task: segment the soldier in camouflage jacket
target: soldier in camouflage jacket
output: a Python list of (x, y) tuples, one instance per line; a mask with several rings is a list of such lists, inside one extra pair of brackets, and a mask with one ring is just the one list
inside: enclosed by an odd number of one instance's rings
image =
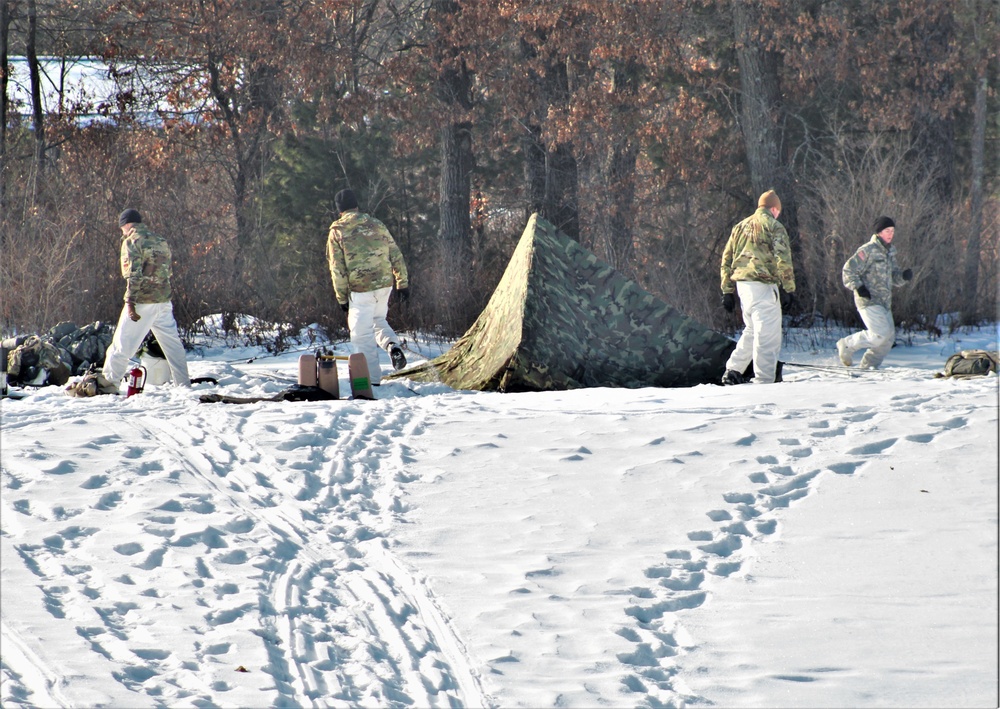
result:
[(892, 287), (902, 285), (912, 278), (912, 270), (900, 270), (892, 243), (894, 236), (894, 221), (889, 217), (881, 216), (874, 223), (874, 235), (849, 258), (842, 269), (842, 279), (845, 287), (853, 291), (855, 304), (867, 329), (837, 341), (838, 357), (845, 366), (853, 365), (853, 354), (862, 349), (866, 350), (859, 365), (863, 368), (877, 368), (893, 346), (895, 329), (891, 308), (892, 304)]
[(152, 331), (160, 344), (170, 368), (172, 380), (179, 385), (190, 386), (190, 381), (184, 349), (178, 333), (171, 302), (171, 249), (164, 239), (147, 228), (137, 210), (128, 208), (120, 214), (119, 222), (123, 237), (120, 252), (121, 273), (126, 282), (125, 301), (111, 345), (106, 353), (103, 374), (109, 381), (117, 384), (125, 374), (129, 360), (138, 350), (147, 334)]
[(795, 286), (788, 236), (784, 226), (776, 220), (781, 211), (781, 201), (772, 189), (759, 196), (757, 212), (735, 226), (725, 247), (720, 271), (723, 308), (730, 312), (734, 312), (736, 299), (734, 292), (739, 296), (744, 324), (744, 329), (728, 362), (722, 380), (722, 384), (738, 384), (744, 381), (743, 372), (753, 363), (754, 383), (771, 383), (775, 381), (782, 338), (782, 309), (790, 306)]
[(389, 298), (394, 284), (402, 300), (408, 300), (408, 274), (402, 254), (385, 225), (377, 219), (358, 210), (357, 200), (352, 190), (347, 189), (338, 193), (334, 199), (340, 216), (329, 228), (326, 251), (335, 293), (338, 302), (346, 314), (353, 350), (364, 354), (369, 366), (371, 384), (378, 385), (382, 379), (378, 356), (380, 347), (388, 352), (394, 369), (402, 369), (406, 363), (405, 356), (398, 344), (398, 338), (386, 320)]

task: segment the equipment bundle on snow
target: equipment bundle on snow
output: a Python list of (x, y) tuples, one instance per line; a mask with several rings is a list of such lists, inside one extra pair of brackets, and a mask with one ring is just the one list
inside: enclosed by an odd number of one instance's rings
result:
[(374, 400), (367, 361), (364, 353), (356, 353), (349, 355), (337, 355), (323, 349), (315, 354), (306, 354), (299, 357), (298, 380), (296, 384), (274, 396), (240, 397), (218, 394), (206, 394), (199, 397), (201, 403), (219, 403), (242, 404), (262, 402), (292, 402), (337, 400), (340, 395), (337, 361), (344, 360), (348, 362), (349, 381), (353, 400)]
[(730, 339), (699, 324), (638, 286), (536, 214), (530, 219), (501, 280), (484, 311), (458, 342), (445, 354), (422, 365), (388, 377), (442, 382), (454, 388), (507, 392), (558, 390), (591, 387), (678, 387), (717, 382), (734, 344)]
[(76, 397), (91, 397), (104, 394), (118, 394), (118, 388), (116, 384), (108, 380), (98, 368), (95, 363), (83, 376), (82, 378), (66, 387), (66, 391), (68, 395)]
[(62, 358), (59, 349), (35, 334), (26, 338), (9, 352), (7, 364), (8, 378), (13, 383), (20, 383), (25, 385), (40, 386), (47, 384), (62, 385), (68, 381), (71, 371), (70, 367)]
[(987, 375), (1000, 369), (1000, 356), (996, 353), (985, 350), (966, 350), (950, 356), (946, 362), (943, 373), (937, 373), (935, 377), (942, 378), (948, 377), (955, 378), (969, 378)]
[(113, 325), (97, 321), (81, 328), (70, 322), (62, 322), (41, 335), (20, 336), (3, 341), (3, 348), (7, 354), (8, 377), (10, 384), (24, 386), (64, 385), (72, 375), (83, 375), (93, 365), (102, 363), (113, 336)]
[(330, 394), (336, 400), (340, 395), (337, 361), (341, 360), (347, 362), (352, 399), (375, 399), (370, 378), (370, 372), (365, 354), (360, 352), (349, 355), (337, 355), (324, 349), (314, 354), (306, 354), (299, 357), (298, 385), (302, 387), (318, 387)]
[(147, 383), (157, 385), (165, 384), (172, 381), (172, 377), (167, 359), (154, 335), (151, 330), (144, 339), (139, 351), (139, 357), (140, 363), (146, 370)]
[(273, 396), (240, 397), (218, 394), (204, 394), (199, 397), (200, 403), (216, 403), (245, 404), (263, 402), (283, 402), (324, 401), (336, 399), (332, 394), (316, 386), (304, 386), (296, 384)]

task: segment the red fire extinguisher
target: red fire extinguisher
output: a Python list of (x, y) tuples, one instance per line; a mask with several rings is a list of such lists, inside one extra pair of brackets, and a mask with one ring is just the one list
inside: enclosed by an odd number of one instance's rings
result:
[(130, 397), (143, 391), (146, 379), (146, 371), (144, 367), (140, 366), (134, 366), (128, 373), (126, 398)]

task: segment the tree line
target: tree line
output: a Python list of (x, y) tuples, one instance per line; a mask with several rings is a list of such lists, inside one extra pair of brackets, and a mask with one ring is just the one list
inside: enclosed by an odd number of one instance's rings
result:
[[(209, 314), (250, 314), (275, 322), (343, 328), (323, 254), (336, 191), (349, 186), (397, 238), (410, 266), (413, 299), (393, 316), (406, 327), (455, 336), (470, 326), (493, 290), (529, 215), (535, 211), (638, 283), (706, 324), (729, 329), (738, 323), (719, 307), (719, 260), (729, 231), (770, 187), (780, 194), (799, 287), (791, 316), (804, 324), (854, 321), (853, 301), (840, 282), (840, 268), (882, 213), (896, 220), (900, 261), (914, 270), (912, 285), (898, 292), (897, 321), (928, 328), (945, 312), (965, 324), (996, 318), (1000, 216), (998, 188), (998, 12), (996, 0), (238, 0), (0, 0), (0, 290), (0, 326), (7, 332), (46, 328), (62, 320), (114, 319), (120, 307), (117, 213), (133, 206), (174, 246), (174, 310), (183, 329)], [(66, 84), (69, 69), (82, 58), (99, 62), (112, 91), (99, 96)], [(28, 69), (15, 93), (14, 58)]]

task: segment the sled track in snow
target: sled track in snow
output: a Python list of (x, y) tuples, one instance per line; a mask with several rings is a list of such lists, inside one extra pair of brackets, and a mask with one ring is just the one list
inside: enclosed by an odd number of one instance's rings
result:
[[(0, 662), (0, 670), (17, 685), (11, 695), (22, 701), (28, 701), (30, 697), (35, 706), (67, 706), (71, 703), (60, 693), (58, 678), (52, 674), (49, 668), (31, 649), (29, 644), (25, 642), (20, 633), (13, 628), (5, 621), (0, 621), (0, 645), (6, 648), (15, 648), (16, 652), (12, 653), (8, 652), (7, 658)], [(10, 666), (10, 654), (14, 654), (16, 666)]]
[[(392, 555), (386, 533), (405, 509), (400, 486), (407, 482), (408, 439), (423, 429), (421, 408), (394, 410), (377, 402), (285, 405), (171, 407), (170, 417), (153, 417), (124, 400), (110, 411), (103, 400), (81, 402), (56, 420), (11, 417), (4, 425), (59, 437), (50, 460), (40, 464), (43, 480), (80, 489), (82, 507), (33, 508), (13, 500), (6, 525), (26, 523), (58, 531), (31, 543), (2, 540), (6, 558), (15, 561), (4, 577), (36, 596), (39, 610), (60, 619), (67, 629), (58, 654), (33, 652), (22, 618), (2, 618), (4, 647), (21, 649), (0, 666), (5, 698), (16, 704), (66, 706), (94, 703), (123, 705), (202, 704), (229, 693), (279, 706), (491, 706), (462, 644), (428, 588)], [(111, 514), (134, 519), (135, 536), (112, 542), (115, 558), (95, 561), (87, 554)], [(61, 652), (78, 660), (89, 677), (113, 677), (117, 686), (96, 692), (55, 669)], [(4, 470), (6, 488), (36, 484), (28, 474)], [(130, 585), (129, 602), (121, 602), (120, 585)], [(98, 426), (76, 427), (87, 416)], [(288, 438), (290, 418), (297, 433)]]
[[(224, 417), (208, 409), (194, 421), (190, 416), (179, 422), (146, 419), (138, 423), (166, 450), (173, 451), (177, 463), (210, 487), (216, 500), (230, 498), (253, 518), (245, 523), (245, 547), (226, 552), (230, 561), (263, 571), (256, 580), (256, 608), (241, 607), (243, 613), (259, 616), (259, 628), (253, 629), (265, 645), (269, 666), (283, 701), (299, 706), (329, 706), (374, 703), (387, 706), (489, 705), (457, 637), (429, 594), (386, 549), (385, 531), (393, 516), (402, 511), (397, 485), (405, 479), (405, 439), (420, 428), (420, 420), (367, 403), (360, 405), (337, 404), (332, 412), (319, 407), (297, 412), (301, 434), (274, 447), (289, 457), (280, 458), (254, 443), (279, 429), (254, 420), (266, 413), (226, 408)], [(313, 472), (322, 462), (323, 480)], [(244, 588), (229, 589), (238, 597)]]

